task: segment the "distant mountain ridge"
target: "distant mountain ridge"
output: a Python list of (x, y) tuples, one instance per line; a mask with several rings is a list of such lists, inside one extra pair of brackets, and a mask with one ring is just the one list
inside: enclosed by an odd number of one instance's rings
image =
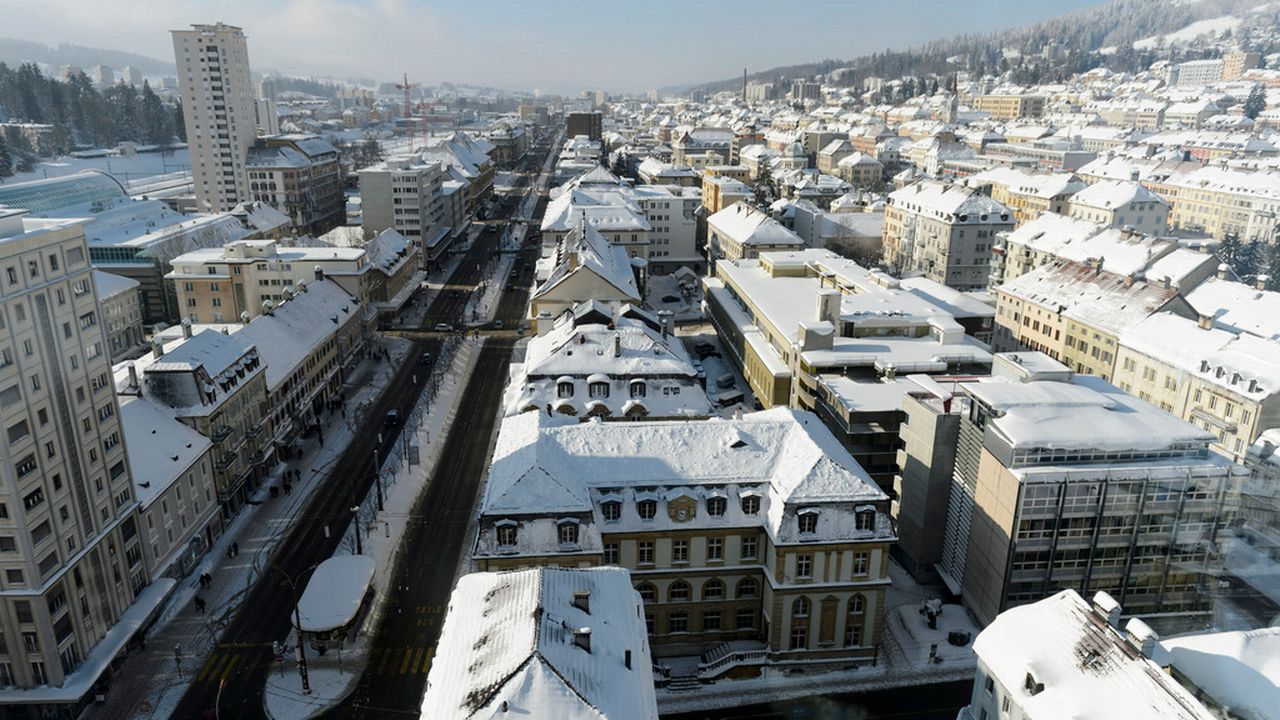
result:
[(109, 66), (117, 71), (126, 66), (131, 66), (150, 76), (171, 76), (177, 74), (174, 63), (130, 52), (68, 44), (61, 44), (56, 47), (21, 39), (0, 37), (0, 61), (13, 67), (26, 62), (42, 63), (55, 68), (65, 64), (78, 66), (87, 71), (90, 66), (101, 64)]
[[(1090, 54), (1104, 48), (1114, 48), (1123, 56), (1116, 61), (1122, 63), (1136, 41), (1140, 50), (1149, 53), (1156, 51), (1154, 45), (1142, 45), (1141, 41), (1176, 32), (1196, 23), (1232, 15), (1242, 18), (1255, 11), (1272, 10), (1270, 19), (1274, 21), (1275, 13), (1269, 0), (1114, 0), (1041, 22), (994, 33), (962, 35), (933, 41), (911, 48), (878, 52), (848, 60), (826, 59), (809, 63), (777, 67), (749, 74), (748, 81), (777, 82), (786, 79), (809, 78), (842, 70), (838, 85), (850, 86), (868, 77), (894, 78), (910, 75), (944, 75), (957, 70), (996, 74), (1002, 70), (1000, 62), (1004, 50), (1010, 48), (1034, 54), (1052, 42), (1078, 56)], [(664, 88), (665, 92), (679, 92), (700, 87), (712, 92), (741, 88), (742, 77)]]

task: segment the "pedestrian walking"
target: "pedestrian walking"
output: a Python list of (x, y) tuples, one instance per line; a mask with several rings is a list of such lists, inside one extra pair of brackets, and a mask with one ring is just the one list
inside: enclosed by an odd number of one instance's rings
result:
[(238, 556), (239, 552), (238, 542), (232, 542), (232, 557)]
[(194, 603), (198, 612), (201, 614), (205, 614), (206, 603), (204, 599), (200, 596), (196, 596)]

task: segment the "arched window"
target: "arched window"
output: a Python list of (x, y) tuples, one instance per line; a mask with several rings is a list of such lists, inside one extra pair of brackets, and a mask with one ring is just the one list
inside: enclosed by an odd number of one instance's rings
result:
[(748, 577), (742, 579), (737, 583), (736, 590), (736, 598), (741, 599), (756, 598), (759, 593), (759, 582), (754, 578)]
[(579, 527), (578, 522), (571, 520), (566, 520), (558, 523), (558, 540), (561, 545), (572, 545), (577, 544)]
[(644, 582), (636, 586), (636, 589), (644, 602), (653, 602), (657, 600), (657, 589), (652, 583)]
[(809, 617), (811, 604), (807, 597), (802, 596), (794, 599), (792, 606), (792, 618), (805, 618)]
[(602, 515), (605, 521), (616, 521), (620, 518), (621, 510), (621, 502), (617, 500), (609, 500), (601, 503)]
[(574, 393), (574, 387), (572, 382), (561, 381), (557, 383), (557, 397), (561, 399), (572, 398)]
[(653, 519), (656, 515), (657, 503), (655, 500), (647, 499), (637, 501), (637, 512), (642, 519)]
[(713, 578), (704, 583), (702, 589), (702, 599), (705, 601), (723, 599), (725, 594), (725, 586), (722, 580)]
[(685, 581), (681, 580), (677, 580), (670, 585), (668, 589), (668, 601), (673, 602), (684, 602), (689, 600), (691, 595), (691, 589), (689, 584)]
[(725, 514), (727, 507), (727, 502), (725, 498), (716, 496), (708, 498), (706, 502), (707, 512), (709, 516), (719, 517)]
[(634, 399), (644, 398), (646, 397), (647, 389), (645, 381), (639, 379), (631, 380), (630, 387), (630, 397)]
[(594, 382), (589, 384), (589, 397), (595, 399), (604, 399), (609, 397), (609, 384), (605, 382)]
[(802, 596), (795, 599), (792, 604), (792, 613), (790, 639), (790, 650), (796, 650), (808, 649), (809, 619), (811, 607), (808, 598)]
[(865, 597), (860, 594), (855, 594), (849, 598), (847, 605), (846, 622), (844, 641), (845, 647), (856, 647), (862, 645), (865, 619)]
[(803, 512), (798, 515), (798, 528), (800, 533), (810, 534), (816, 532), (818, 517), (818, 513), (811, 511), (809, 512)]

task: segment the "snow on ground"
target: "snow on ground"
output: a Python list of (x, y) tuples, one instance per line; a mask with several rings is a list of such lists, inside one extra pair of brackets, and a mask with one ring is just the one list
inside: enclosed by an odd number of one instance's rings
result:
[[(308, 655), (309, 682), (313, 692), (303, 696), (295, 658), (289, 655), (282, 663), (283, 671), (271, 674), (264, 692), (264, 710), (274, 720), (303, 720), (317, 715), (340, 702), (353, 691), (367, 658), (367, 641), (390, 594), (388, 588), (409, 516), (403, 509), (411, 508), (428, 485), (438, 461), (444, 435), (456, 416), (463, 390), (478, 360), (485, 339), (457, 338), (448, 357), (437, 358), (433, 378), (405, 423), (405, 431), (400, 438), (388, 439), (406, 450), (389, 456), (382, 470), (385, 512), (377, 512), (376, 487), (372, 487), (361, 503), (362, 552), (374, 559), (375, 604), (353, 644), (341, 654), (331, 652), (323, 656)], [(338, 549), (338, 554), (355, 552), (354, 527), (349, 524)], [(410, 465), (404, 457), (410, 444), (420, 449), (420, 463)]]
[(167, 155), (157, 152), (139, 153), (131, 157), (113, 156), (94, 158), (80, 158), (64, 156), (37, 162), (31, 172), (18, 173), (4, 180), (5, 183), (16, 183), (68, 175), (86, 170), (95, 169), (108, 172), (127, 185), (148, 177), (180, 171), (191, 171), (188, 151), (184, 147)]
[[(952, 667), (960, 666), (972, 669), (974, 665), (972, 642), (980, 631), (963, 606), (952, 604), (943, 604), (934, 629), (929, 628), (926, 615), (922, 613), (920, 605), (905, 605), (892, 608), (886, 621), (886, 627), (892, 626), (891, 632), (904, 661), (907, 665), (922, 669), (927, 668), (934, 664)], [(959, 646), (951, 644), (949, 634), (954, 631), (967, 634), (967, 641)], [(935, 644), (937, 661), (931, 661)]]
[(1228, 30), (1234, 31), (1242, 24), (1242, 20), (1230, 15), (1193, 22), (1177, 31), (1162, 35), (1152, 36), (1132, 43), (1134, 50), (1141, 50), (1152, 49), (1162, 45), (1167, 47), (1172, 45), (1189, 43), (1204, 35), (1222, 33)]
[[(740, 405), (744, 411), (749, 412), (755, 408), (755, 400), (751, 389), (744, 378), (734, 367), (712, 326), (706, 323), (695, 325), (685, 325), (677, 326), (676, 333), (681, 339), (690, 357), (694, 359), (695, 368), (701, 372), (705, 381), (705, 390), (715, 406), (718, 396), (738, 391), (743, 393), (743, 400)], [(696, 346), (705, 343), (712, 345), (720, 357), (712, 355), (700, 358), (695, 350)], [(733, 404), (720, 409), (721, 416), (728, 417), (734, 413), (740, 404)], [(733, 382), (729, 387), (721, 388), (717, 383), (726, 376), (731, 376)]]
[[(148, 705), (154, 717), (168, 717), (203, 666), (215, 654), (217, 641), (276, 548), (304, 508), (310, 494), (346, 448), (361, 420), (359, 408), (364, 407), (385, 387), (412, 343), (398, 338), (383, 338), (373, 341), (376, 348), (389, 350), (392, 361), (365, 358), (347, 379), (344, 389), (348, 402), (346, 413), (331, 412), (324, 419), (323, 446), (314, 435), (301, 441), (303, 456), (278, 466), (262, 484), (250, 505), (245, 506), (207, 553), (171, 595), (164, 610), (146, 635), (147, 649), (131, 654), (113, 677), (104, 704), (90, 707), (85, 718), (119, 718), (140, 715)], [(270, 498), (269, 487), (278, 486), (286, 468), (300, 470), (301, 480), (293, 484), (291, 494)], [(207, 602), (207, 613), (199, 614), (192, 605), (197, 595)], [(213, 581), (208, 589), (201, 589), (197, 578), (208, 572)], [(174, 646), (181, 650), (182, 664), (177, 668), (174, 659)], [(230, 558), (228, 552), (235, 542), (240, 554)]]

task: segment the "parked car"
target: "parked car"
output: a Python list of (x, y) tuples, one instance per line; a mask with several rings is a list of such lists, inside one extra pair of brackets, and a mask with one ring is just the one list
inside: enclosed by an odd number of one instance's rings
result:
[(444, 322), (439, 322), (434, 325), (434, 330), (437, 332), (454, 332), (454, 327), (450, 323)]
[(430, 352), (423, 352), (420, 357), (419, 361), (421, 366), (426, 366), (430, 365), (432, 360), (432, 356)]
[(735, 377), (730, 373), (724, 373), (716, 381), (716, 387), (725, 390), (735, 387)]
[(715, 397), (716, 403), (721, 407), (727, 407), (742, 402), (744, 398), (743, 392), (736, 390), (732, 390), (721, 393)]
[(400, 423), (400, 414), (397, 409), (389, 410), (384, 417), (384, 427), (390, 428), (398, 426)]
[(694, 347), (695, 353), (701, 357), (704, 357), (711, 352), (716, 350), (713, 344), (706, 342), (696, 343)]
[(668, 303), (676, 303), (681, 302), (681, 298), (677, 296), (671, 295), (666, 295), (661, 298), (661, 302)]

